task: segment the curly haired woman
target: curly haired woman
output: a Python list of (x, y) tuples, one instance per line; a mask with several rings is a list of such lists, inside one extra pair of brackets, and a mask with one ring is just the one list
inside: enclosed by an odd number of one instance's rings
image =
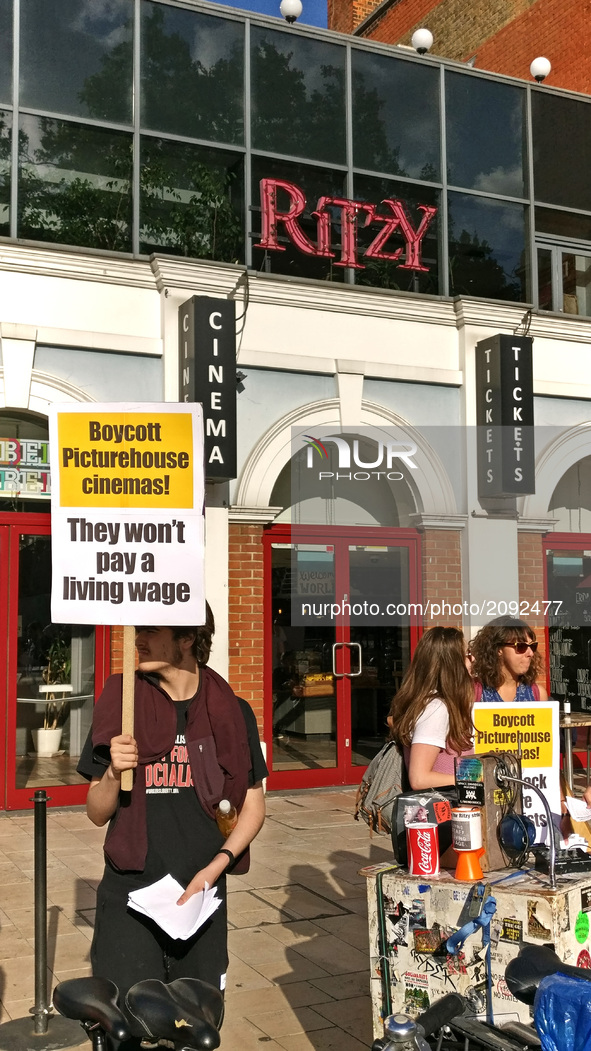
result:
[(476, 700), (498, 703), (528, 702), (547, 699), (547, 691), (536, 682), (542, 671), (542, 663), (534, 630), (525, 621), (504, 617), (493, 621), (479, 631), (470, 646), (470, 652), (473, 659), (472, 674), (476, 681)]

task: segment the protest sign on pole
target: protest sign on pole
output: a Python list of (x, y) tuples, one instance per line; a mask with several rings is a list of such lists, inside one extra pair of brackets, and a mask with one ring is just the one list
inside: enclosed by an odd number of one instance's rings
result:
[[(515, 754), (521, 749), (522, 778), (540, 789), (546, 798), (552, 814), (561, 815), (560, 784), (559, 706), (555, 701), (512, 704), (476, 703), (473, 707), (473, 718), (475, 729), (475, 753), (504, 752)], [(547, 821), (542, 803), (536, 793), (523, 786), (523, 811), (536, 825), (536, 842), (545, 842)]]
[[(199, 625), (205, 622), (204, 567), (204, 486), (202, 410), (200, 404), (116, 404), (54, 405), (50, 411), (49, 426), (52, 467), (52, 621), (58, 623), (123, 625), (124, 637), (122, 733), (134, 733), (134, 625)], [(130, 791), (133, 782), (132, 771), (123, 771), (121, 788)]]

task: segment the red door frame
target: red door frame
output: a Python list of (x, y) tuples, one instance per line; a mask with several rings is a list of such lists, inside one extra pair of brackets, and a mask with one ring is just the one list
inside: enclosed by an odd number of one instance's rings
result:
[[(337, 710), (337, 767), (298, 771), (272, 772), (273, 746), (272, 647), (273, 614), (271, 592), (271, 575), (272, 543), (277, 542), (289, 543), (300, 542), (335, 545), (335, 576), (348, 579), (348, 559), (344, 547), (337, 544), (338, 540), (348, 540), (352, 543), (407, 547), (409, 558), (409, 602), (420, 601), (421, 585), (421, 536), (415, 529), (380, 527), (347, 527), (297, 526), (277, 524), (266, 529), (263, 534), (264, 556), (264, 732), (267, 751), (267, 763), (269, 770), (268, 789), (279, 790), (360, 783), (365, 767), (352, 767), (345, 762), (344, 739), (351, 741), (351, 705), (345, 704), (341, 713)], [(349, 625), (338, 619), (335, 625), (337, 642), (348, 642)], [(411, 656), (422, 631), (422, 627), (411, 623), (410, 630)], [(349, 647), (340, 650), (345, 661), (349, 661)]]
[[(6, 728), (5, 743), (0, 752), (0, 810), (29, 809), (33, 808), (32, 789), (14, 789), (16, 768), (15, 746), (17, 705), (17, 683), (16, 679), (18, 636), (17, 606), (18, 602), (19, 534), (51, 535), (51, 522), (49, 513), (0, 513), (0, 637), (7, 640), (6, 678), (3, 689), (6, 706), (4, 711), (0, 693), (0, 719)], [(98, 625), (95, 629), (95, 701), (100, 693), (109, 670), (109, 629)], [(49, 806), (80, 805), (85, 802), (87, 791), (86, 784), (73, 785), (48, 785)]]

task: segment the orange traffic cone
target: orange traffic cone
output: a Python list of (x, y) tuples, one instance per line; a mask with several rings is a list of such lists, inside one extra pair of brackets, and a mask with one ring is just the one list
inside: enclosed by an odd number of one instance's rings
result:
[(458, 857), (454, 878), (460, 880), (471, 882), (477, 881), (483, 879), (483, 874), (479, 859), (485, 852), (485, 848), (481, 847), (474, 850), (458, 850), (454, 849)]

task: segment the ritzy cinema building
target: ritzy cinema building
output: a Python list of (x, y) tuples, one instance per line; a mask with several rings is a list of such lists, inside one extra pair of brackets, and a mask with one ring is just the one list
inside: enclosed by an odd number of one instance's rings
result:
[[(591, 99), (388, 46), (193, 0), (0, 0), (0, 619), (1, 807), (28, 808), (33, 787), (47, 787), (53, 805), (81, 803), (86, 790), (74, 770), (105, 675), (120, 668), (120, 633), (110, 629), (107, 605), (97, 600), (95, 628), (51, 623), (48, 405), (66, 402), (203, 400), (207, 438), (206, 563), (208, 596), (218, 623), (212, 663), (255, 708), (267, 749), (271, 789), (354, 783), (383, 739), (385, 714), (422, 630), (435, 623), (463, 624), (468, 635), (494, 616), (517, 612), (534, 625), (544, 649), (550, 691), (576, 709), (590, 706), (591, 619)], [(37, 729), (62, 730), (48, 755), (39, 754)]]

